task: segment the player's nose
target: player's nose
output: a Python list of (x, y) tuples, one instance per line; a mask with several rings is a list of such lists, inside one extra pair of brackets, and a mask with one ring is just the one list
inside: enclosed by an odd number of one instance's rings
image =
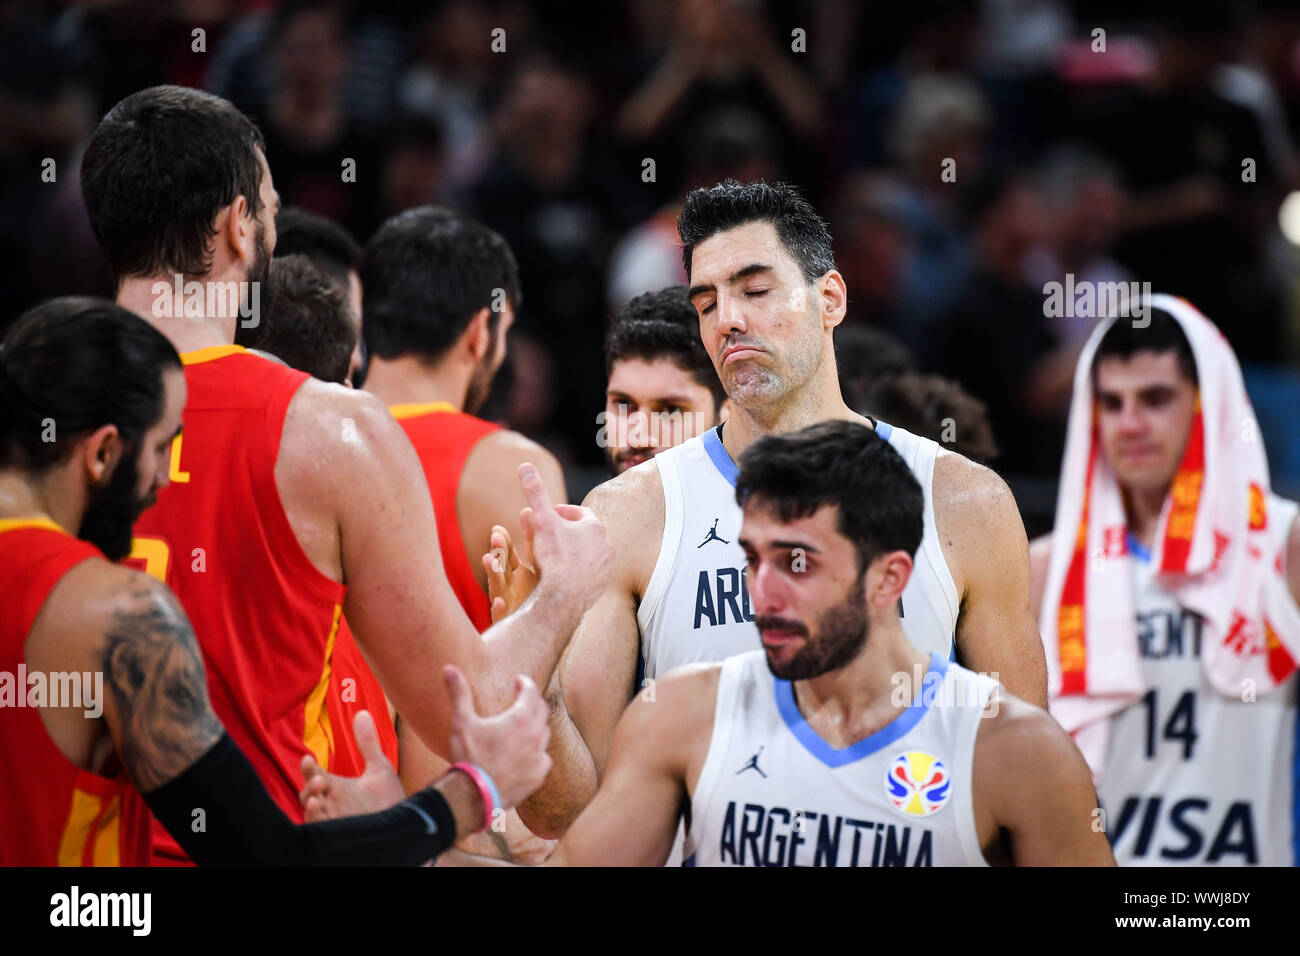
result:
[(718, 331), (725, 337), (733, 332), (743, 333), (747, 331), (747, 323), (744, 313), (744, 301), (741, 297), (729, 295), (725, 291), (719, 294), (716, 305)]
[(1137, 402), (1125, 402), (1121, 407), (1119, 418), (1119, 426), (1122, 432), (1127, 433), (1140, 432), (1145, 426), (1146, 422), (1139, 409)]
[(755, 568), (751, 566), (746, 576), (746, 582), (749, 592), (753, 609), (756, 615), (775, 615), (786, 607), (781, 581), (776, 569), (771, 562), (764, 561)]

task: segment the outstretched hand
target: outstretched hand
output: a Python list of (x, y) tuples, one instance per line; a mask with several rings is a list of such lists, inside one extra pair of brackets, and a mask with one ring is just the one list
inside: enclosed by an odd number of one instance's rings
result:
[[(490, 537), (491, 551), (482, 557), (486, 574), (491, 614), (491, 623), (495, 624), (519, 608), (537, 583), (537, 570), (529, 563), (522, 560), (519, 552), (515, 547), (507, 529), (499, 525), (494, 525)], [(530, 513), (532, 509), (524, 509), (520, 517)]]
[(304, 756), (300, 766), (305, 781), (299, 795), (306, 821), (313, 822), (381, 811), (401, 802), (406, 795), (395, 769), (383, 751), (372, 716), (364, 709), (354, 717), (354, 734), (366, 767), (360, 777), (345, 777), (325, 771), (310, 754)]

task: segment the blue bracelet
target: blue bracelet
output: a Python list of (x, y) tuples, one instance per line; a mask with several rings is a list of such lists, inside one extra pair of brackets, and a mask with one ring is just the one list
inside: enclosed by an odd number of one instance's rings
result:
[[(499, 791), (493, 779), (489, 773), (480, 766), (474, 765), (476, 770), (481, 774), (492, 796), (494, 807), (501, 810), (505, 809), (502, 803)], [(490, 826), (492, 821), (488, 820), (486, 825)]]

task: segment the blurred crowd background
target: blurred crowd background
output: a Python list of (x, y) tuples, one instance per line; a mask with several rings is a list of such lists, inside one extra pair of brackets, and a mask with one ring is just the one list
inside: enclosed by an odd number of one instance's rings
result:
[[(887, 369), (947, 375), (985, 406), (958, 403), (957, 431), (992, 428), (996, 466), (1016, 491), (1031, 534), (1050, 523), (1074, 361), (1096, 317), (1048, 315), (1043, 288), (1048, 281), (1137, 281), (1190, 299), (1218, 324), (1242, 358), (1280, 492), (1296, 497), (1300, 484), (1300, 194), (1300, 165), (1300, 4), (1293, 0), (1178, 0), (1166, 4), (1111, 0), (631, 0), (620, 2), (477, 0), (268, 3), (261, 0), (112, 0), (78, 3), (0, 1), (0, 327), (43, 297), (73, 292), (111, 294), (109, 277), (80, 205), (77, 159), (98, 117), (127, 93), (162, 82), (200, 87), (228, 98), (260, 124), (281, 202), (332, 217), (363, 242), (387, 216), (430, 201), (468, 211), (507, 237), (519, 260), (524, 299), (491, 415), (547, 444), (568, 467), (576, 495), (603, 477), (595, 415), (604, 407), (601, 341), (610, 312), (635, 294), (684, 281), (674, 221), (686, 191), (727, 177), (783, 179), (798, 184), (830, 223), (850, 299), (840, 370), (848, 388), (879, 389)], [(344, 158), (355, 159), (355, 183), (340, 175)], [(55, 180), (41, 177), (45, 158), (54, 158)]]

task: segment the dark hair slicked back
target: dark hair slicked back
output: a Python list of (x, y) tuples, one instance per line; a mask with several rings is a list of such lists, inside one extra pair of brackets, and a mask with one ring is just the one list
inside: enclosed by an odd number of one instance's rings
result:
[[(361, 265), (365, 342), (371, 353), (386, 360), (409, 354), (436, 360), (453, 344), (479, 309), (495, 307), (498, 289), (516, 311), (520, 305), (518, 270), (513, 252), (499, 234), (470, 217), (448, 209), (426, 206), (412, 209), (386, 220), (365, 248)], [(495, 313), (490, 317), (493, 329), (500, 316)]]
[[(163, 372), (169, 367), (181, 369), (181, 360), (171, 343), (144, 319), (106, 300), (87, 297), (62, 297), (42, 303), (21, 316), (0, 344), (0, 466), (18, 468), (36, 475), (67, 458), (79, 437), (108, 424), (115, 424), (126, 442), (139, 441), (162, 415), (164, 399)], [(46, 440), (50, 423), (56, 429), (53, 441)]]
[(212, 225), (219, 211), (243, 194), (253, 217), (260, 213), (261, 166), (257, 156), (265, 141), (255, 125), (228, 101), (208, 93), (179, 86), (157, 86), (136, 92), (117, 103), (103, 118), (89, 141), (81, 166), (81, 184), (91, 225), (118, 281), (129, 276), (148, 276), (174, 272), (202, 276), (211, 266), (210, 242), (215, 233)]
[(1095, 381), (1096, 371), (1101, 361), (1106, 358), (1130, 359), (1139, 351), (1162, 353), (1172, 351), (1176, 353), (1180, 370), (1192, 384), (1199, 381), (1194, 354), (1190, 344), (1177, 319), (1163, 309), (1151, 307), (1149, 311), (1149, 323), (1138, 328), (1127, 318), (1117, 319), (1104, 334), (1094, 355), (1091, 371)]
[(737, 501), (743, 505), (751, 498), (774, 507), (781, 520), (787, 522), (810, 516), (826, 505), (838, 506), (838, 530), (856, 546), (860, 573), (880, 554), (901, 549), (913, 557), (922, 540), (924, 502), (921, 487), (907, 464), (893, 447), (869, 427), (853, 422), (840, 420), (819, 423), (790, 434), (764, 436), (741, 456), (736, 487)]
[(683, 261), (688, 277), (691, 276), (693, 251), (698, 244), (718, 233), (753, 222), (771, 222), (785, 248), (797, 263), (807, 282), (812, 282), (835, 268), (830, 232), (826, 223), (794, 186), (779, 182), (774, 185), (761, 181), (741, 183), (733, 178), (719, 184), (694, 190), (687, 196), (678, 220), (678, 232), (683, 245)]
[(628, 359), (640, 359), (650, 362), (660, 359), (667, 359), (686, 372), (700, 385), (710, 390), (717, 410), (726, 398), (726, 394), (700, 338), (698, 314), (691, 302), (685, 286), (671, 286), (664, 289), (639, 295), (629, 301), (615, 314), (606, 338), (605, 346), (607, 375), (611, 373), (616, 362)]

